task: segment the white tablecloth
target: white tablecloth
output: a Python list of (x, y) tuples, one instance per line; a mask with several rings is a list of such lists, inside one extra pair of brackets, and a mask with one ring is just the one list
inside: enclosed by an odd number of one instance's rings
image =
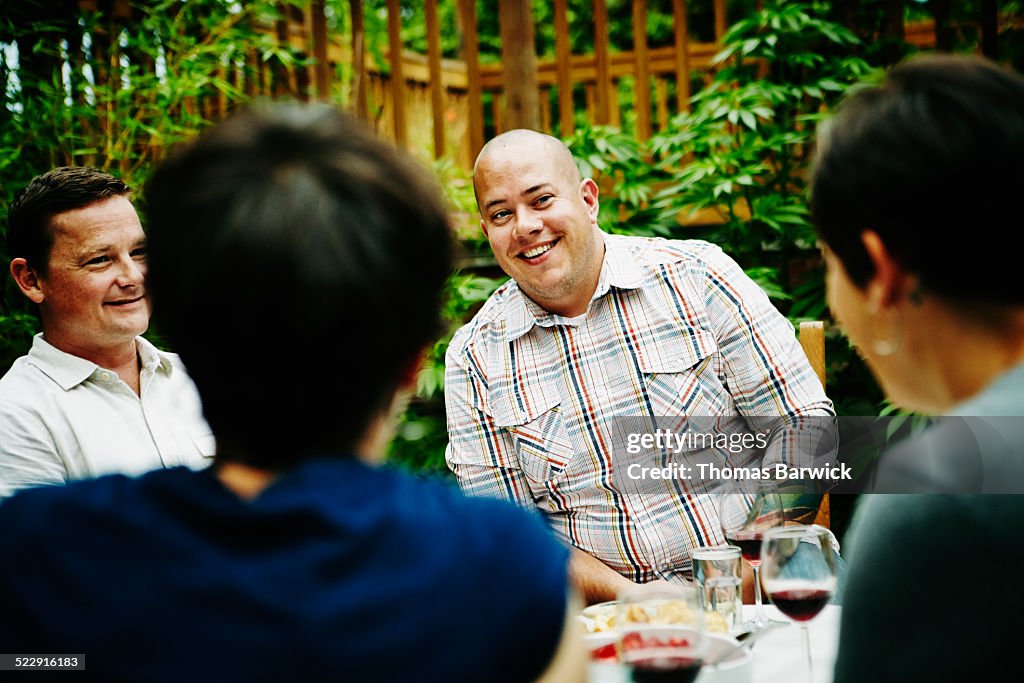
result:
[[(763, 608), (769, 616), (790, 624), (766, 634), (753, 644), (753, 661), (751, 683), (802, 683), (806, 680), (802, 633), (799, 625), (790, 621), (772, 605), (767, 605)], [(837, 653), (841, 608), (836, 605), (827, 605), (823, 611), (809, 622), (814, 679), (815, 683), (828, 683), (832, 680), (833, 668)], [(591, 664), (587, 683), (621, 683), (626, 680), (625, 671), (616, 666)], [(744, 616), (749, 619), (752, 615), (753, 606), (744, 606)], [(716, 678), (702, 675), (697, 682)]]
[[(753, 683), (798, 682), (806, 680), (802, 633), (799, 625), (792, 621), (789, 626), (779, 628), (765, 635), (753, 644)], [(827, 605), (823, 611), (809, 622), (814, 681), (824, 683), (832, 681), (834, 664), (837, 653), (841, 608), (837, 605)], [(773, 605), (765, 605), (765, 612), (772, 618), (789, 621)], [(744, 606), (745, 618), (749, 618), (753, 610), (753, 606)]]

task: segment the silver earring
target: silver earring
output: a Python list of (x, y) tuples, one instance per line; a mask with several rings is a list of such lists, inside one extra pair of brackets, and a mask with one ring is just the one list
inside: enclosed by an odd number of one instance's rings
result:
[(884, 357), (893, 355), (901, 348), (902, 340), (902, 320), (898, 309), (891, 307), (880, 309), (874, 303), (868, 306), (870, 346), (875, 355)]

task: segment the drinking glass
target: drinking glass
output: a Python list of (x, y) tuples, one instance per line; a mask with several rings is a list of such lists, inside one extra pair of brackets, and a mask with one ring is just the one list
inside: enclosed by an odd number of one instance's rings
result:
[(691, 683), (699, 673), (705, 657), (707, 644), (704, 623), (704, 615), (699, 603), (697, 591), (690, 586), (667, 586), (656, 590), (640, 588), (620, 593), (616, 621), (619, 634), (619, 660), (631, 674), (629, 680), (638, 683), (651, 683), (657, 681), (677, 683)]
[(752, 619), (743, 625), (750, 630), (766, 626), (772, 621), (764, 614), (760, 579), (761, 547), (764, 532), (784, 526), (785, 521), (784, 508), (778, 486), (771, 481), (747, 482), (743, 487), (735, 486), (728, 487), (721, 495), (718, 509), (721, 526), (726, 539), (729, 543), (740, 547), (743, 558), (749, 562), (753, 570), (755, 595), (755, 611)]
[(813, 681), (813, 667), (811, 655), (808, 622), (817, 615), (834, 595), (837, 583), (838, 557), (831, 541), (831, 534), (824, 527), (813, 526), (792, 526), (769, 531), (765, 534), (762, 545), (762, 565), (765, 587), (773, 604), (789, 618), (802, 626), (808, 681)]
[(734, 633), (742, 627), (742, 581), (741, 550), (738, 546), (722, 545), (711, 547), (700, 547), (693, 549), (691, 556), (694, 580), (705, 611), (706, 628), (710, 633), (716, 629), (713, 620), (723, 622), (729, 633)]

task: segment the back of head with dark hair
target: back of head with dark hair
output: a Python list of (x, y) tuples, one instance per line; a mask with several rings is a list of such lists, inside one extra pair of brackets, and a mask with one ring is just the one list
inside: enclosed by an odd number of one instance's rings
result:
[(894, 68), (882, 86), (861, 89), (850, 95), (820, 134), (811, 187), (812, 214), (821, 237), (842, 261), (852, 281), (863, 288), (874, 271), (859, 237), (864, 229), (874, 230), (904, 270), (917, 274), (924, 289), (952, 300), (1013, 304), (1024, 304), (1024, 287), (1020, 286), (1016, 251), (1006, 248), (1012, 234), (1022, 225), (1015, 201), (1024, 185), (1024, 78), (980, 58), (959, 56), (930, 56), (912, 59)]
[(54, 216), (64, 212), (83, 208), (110, 197), (126, 195), (132, 191), (124, 182), (100, 170), (89, 167), (59, 167), (35, 177), (15, 198), (9, 209), (6, 241), (10, 258), (24, 258), (30, 267), (45, 275), (53, 240), (51, 221)]
[(419, 167), (356, 121), (325, 105), (273, 105), (244, 112), (212, 129), (157, 170), (146, 189), (149, 233), (149, 283), (158, 324), (182, 357), (198, 387), (222, 457), (277, 470), (320, 451), (354, 448), (373, 416), (383, 410), (420, 350), (439, 333), (439, 297), (451, 267), (452, 246), (447, 215), (438, 190)]

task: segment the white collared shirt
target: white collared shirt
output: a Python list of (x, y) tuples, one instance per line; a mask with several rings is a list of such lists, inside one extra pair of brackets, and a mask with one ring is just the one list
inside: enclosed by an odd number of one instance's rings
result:
[(145, 339), (137, 338), (140, 361), (140, 396), (112, 372), (84, 359), (58, 350), (38, 333), (28, 354), (18, 359), (0, 382), (0, 499), (20, 488), (46, 484), (55, 484), (112, 473), (138, 474), (155, 469), (183, 465), (199, 470), (209, 465), (214, 452), (214, 437), (203, 417), (198, 393), (177, 355), (161, 352)]

